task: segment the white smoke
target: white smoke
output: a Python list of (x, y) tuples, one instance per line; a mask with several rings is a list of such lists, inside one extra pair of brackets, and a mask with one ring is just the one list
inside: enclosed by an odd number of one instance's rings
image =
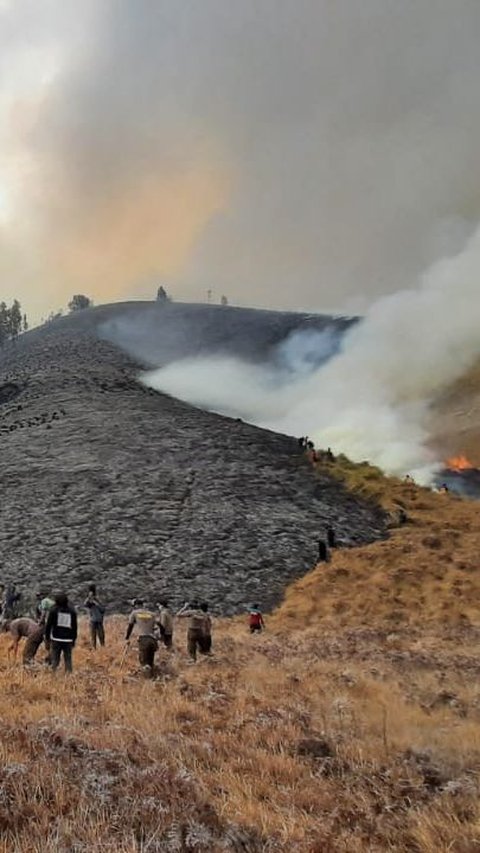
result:
[[(367, 459), (391, 474), (412, 473), (419, 481), (428, 482), (438, 463), (428, 441), (429, 405), (439, 393), (468, 369), (480, 355), (480, 232), (479, 228), (461, 253), (432, 265), (417, 286), (380, 299), (369, 310), (363, 321), (353, 326), (341, 340), (340, 351), (325, 363), (311, 368), (312, 339), (298, 334), (288, 340), (277, 363), (257, 366), (229, 358), (203, 359), (181, 361), (149, 374), (145, 380), (149, 385), (191, 402), (219, 412), (241, 416), (259, 425), (296, 435), (308, 434), (320, 446), (346, 453), (355, 460)], [(336, 348), (326, 333), (315, 342), (323, 358)]]

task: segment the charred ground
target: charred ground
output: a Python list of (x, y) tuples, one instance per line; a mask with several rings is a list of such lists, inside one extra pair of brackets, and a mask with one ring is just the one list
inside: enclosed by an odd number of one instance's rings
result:
[[(277, 603), (289, 581), (304, 574), (315, 562), (317, 541), (327, 523), (334, 523), (345, 545), (370, 541), (384, 535), (384, 518), (372, 502), (350, 495), (335, 478), (314, 472), (298, 452), (296, 440), (193, 408), (142, 386), (136, 379), (146, 360), (133, 360), (104, 337), (132, 316), (150, 316), (150, 338), (158, 320), (157, 337), (163, 339), (157, 307), (127, 305), (99, 308), (31, 332), (2, 354), (0, 365), (0, 479), (2, 491), (0, 536), (3, 579), (17, 579), (23, 586), (67, 587), (77, 599), (94, 578), (116, 610), (123, 608), (129, 596), (141, 594), (151, 598), (166, 591), (175, 602), (195, 594), (209, 599), (220, 613), (233, 613), (258, 597), (267, 608)], [(299, 315), (271, 315), (260, 311), (249, 330), (255, 329), (254, 351), (272, 345), (298, 323), (312, 321)], [(236, 308), (229, 326), (228, 310), (217, 308), (220, 328), (214, 347), (243, 347)], [(196, 341), (190, 336), (191, 347), (210, 346), (199, 320)], [(182, 322), (180, 305), (176, 310), (177, 322)], [(215, 322), (210, 308), (207, 326)]]

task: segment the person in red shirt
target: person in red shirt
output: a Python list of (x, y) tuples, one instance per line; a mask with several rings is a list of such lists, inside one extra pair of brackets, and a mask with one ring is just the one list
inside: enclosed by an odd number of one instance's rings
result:
[(262, 614), (257, 605), (254, 605), (249, 612), (249, 628), (251, 634), (264, 630), (265, 626), (264, 620)]

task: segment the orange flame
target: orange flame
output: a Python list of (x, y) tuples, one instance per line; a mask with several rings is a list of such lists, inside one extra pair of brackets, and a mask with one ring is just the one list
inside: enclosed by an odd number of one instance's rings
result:
[(447, 467), (455, 471), (459, 471), (472, 469), (474, 467), (465, 455), (462, 454), (448, 459), (447, 463)]

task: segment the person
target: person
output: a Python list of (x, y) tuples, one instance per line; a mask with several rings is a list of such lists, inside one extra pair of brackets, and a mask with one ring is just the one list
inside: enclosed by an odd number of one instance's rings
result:
[(250, 633), (253, 634), (257, 632), (261, 632), (265, 627), (263, 616), (257, 604), (252, 606), (249, 611), (249, 625)]
[(158, 624), (161, 638), (166, 648), (171, 649), (173, 644), (173, 626), (174, 628), (173, 614), (169, 608), (167, 600), (164, 599), (157, 604), (159, 611), (159, 617)]
[(209, 606), (207, 602), (203, 602), (200, 606), (200, 610), (204, 613), (204, 620), (202, 629), (203, 633), (202, 639), (200, 645), (200, 650), (202, 654), (210, 655), (212, 652), (212, 621), (208, 612)]
[(129, 643), (132, 632), (136, 627), (138, 635), (138, 652), (140, 665), (144, 670), (148, 677), (152, 677), (154, 672), (154, 663), (155, 655), (158, 649), (158, 643), (155, 633), (155, 629), (158, 624), (158, 620), (153, 612), (144, 607), (144, 603), (142, 599), (134, 599), (133, 604), (134, 608), (130, 616), (125, 639), (126, 643)]
[(89, 610), (90, 628), (91, 644), (94, 651), (97, 647), (97, 639), (101, 647), (105, 646), (104, 618), (106, 607), (98, 600), (95, 584), (90, 584), (87, 598), (84, 603), (84, 607)]
[(334, 529), (332, 526), (328, 526), (327, 529), (327, 543), (329, 548), (335, 548), (336, 546), (336, 534)]
[(7, 586), (5, 593), (2, 614), (2, 620), (9, 621), (16, 618), (17, 615), (18, 605), (21, 598), (21, 593), (17, 591), (15, 583), (12, 583)]
[(72, 654), (77, 638), (77, 615), (74, 607), (69, 604), (68, 596), (64, 593), (59, 593), (54, 598), (54, 607), (49, 610), (46, 623), (45, 636), (47, 647), (50, 646), (51, 662), (52, 669), (56, 671), (59, 665), (61, 656), (63, 655), (65, 672), (71, 673), (73, 668)]
[(42, 625), (46, 624), (47, 619), (50, 611), (55, 605), (55, 601), (51, 596), (40, 593), (41, 597), (41, 600), (38, 606), (39, 622)]
[(201, 609), (197, 600), (190, 603), (186, 603), (177, 614), (177, 617), (184, 618), (188, 618), (187, 643), (187, 652), (192, 662), (196, 662), (197, 658), (197, 651), (203, 652), (206, 644), (202, 642), (204, 638), (205, 611)]
[(35, 595), (34, 616), (36, 622), (39, 623), (41, 619), (41, 603), (43, 596), (42, 592), (38, 591)]
[(24, 638), (26, 640), (23, 650), (23, 663), (28, 664), (33, 660), (44, 638), (45, 628), (32, 619), (25, 617), (15, 619), (9, 623), (8, 628), (10, 634), (12, 638), (12, 642), (9, 650), (12, 651), (16, 660), (20, 639)]
[(328, 549), (326, 544), (324, 540), (319, 540), (318, 547), (318, 558), (319, 562), (328, 562), (329, 557), (328, 553)]

